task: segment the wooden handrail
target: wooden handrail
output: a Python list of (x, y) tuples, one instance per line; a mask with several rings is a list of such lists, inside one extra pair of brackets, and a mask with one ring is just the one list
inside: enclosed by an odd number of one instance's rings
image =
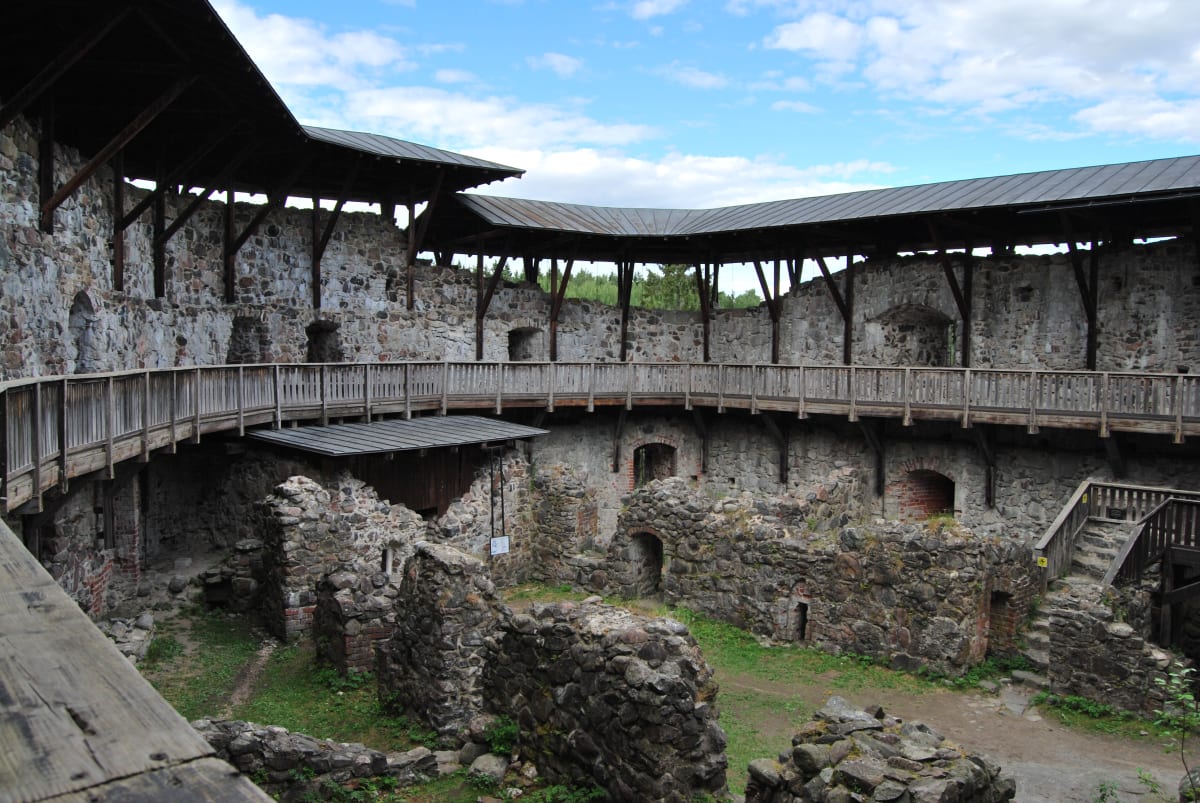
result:
[[(1200, 376), (1170, 374), (878, 366), (678, 363), (544, 362), (476, 362), (416, 361), (403, 363), (283, 364), (188, 367), (21, 379), (0, 382), (4, 426), (0, 427), (0, 509), (9, 511), (74, 473), (76, 465), (94, 464), (98, 442), (104, 467), (209, 432), (308, 420), (470, 409), (580, 406), (592, 410), (599, 405), (703, 406), (808, 415), (897, 418), (907, 424), (917, 419), (1082, 429), (1146, 431), (1180, 436), (1200, 434)], [(129, 454), (131, 439), (136, 439), (137, 455)]]

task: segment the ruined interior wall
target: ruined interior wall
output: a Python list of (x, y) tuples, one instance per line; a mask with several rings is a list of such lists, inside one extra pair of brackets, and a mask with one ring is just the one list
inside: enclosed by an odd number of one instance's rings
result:
[(408, 509), (379, 500), (372, 487), (344, 474), (325, 487), (312, 479), (296, 475), (275, 488), (275, 492), (257, 505), (256, 525), (263, 542), (264, 589), (263, 606), (268, 626), (280, 637), (291, 640), (312, 629), (319, 584), (328, 577), (337, 588), (376, 588), (374, 580), (383, 569), (384, 549), (392, 550), (394, 572), (400, 572), (426, 528), (423, 519)]
[(609, 552), (610, 592), (625, 595), (636, 585), (644, 558), (633, 545), (638, 534), (648, 533), (662, 541), (663, 561), (662, 590), (667, 600), (769, 637), (884, 658), (903, 668), (929, 666), (944, 671), (959, 671), (983, 659), (987, 649), (990, 599), (995, 590), (1009, 594), (1018, 617), (1028, 611), (1036, 588), (1036, 571), (1027, 549), (1015, 541), (979, 536), (955, 524), (933, 526), (881, 522), (847, 525), (847, 510), (853, 511), (861, 479), (852, 469), (841, 469), (805, 500), (748, 494), (716, 501), (692, 490), (681, 479), (659, 481), (631, 495)]
[(703, 792), (715, 793), (725, 790), (725, 737), (717, 722), (713, 675), (685, 626), (669, 619), (651, 619), (593, 601), (552, 605), (534, 604), (528, 613), (514, 613), (499, 601), (485, 563), (450, 546), (422, 541), (408, 562), (396, 601), (396, 631), (378, 648), (379, 699), (387, 709), (421, 718), (449, 745), (468, 740), (482, 718), (504, 715), (520, 724), (517, 749), (549, 782), (602, 786), (617, 800), (682, 800)]
[(534, 605), (529, 612), (501, 617), (496, 660), (487, 664), (484, 677), (493, 701), (521, 725), (520, 748), (551, 782), (605, 788), (614, 800), (690, 800), (704, 793), (717, 794), (725, 790), (725, 736), (718, 724), (714, 675), (684, 624), (665, 618), (650, 619), (595, 602)]

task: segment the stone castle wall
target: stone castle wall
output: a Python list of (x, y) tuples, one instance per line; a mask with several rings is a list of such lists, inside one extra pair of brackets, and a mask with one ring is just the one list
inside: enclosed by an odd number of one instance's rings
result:
[[(253, 361), (303, 361), (309, 354), (308, 327), (315, 321), (328, 321), (346, 360), (474, 359), (474, 275), (468, 271), (424, 266), (418, 271), (413, 311), (406, 308), (404, 292), (405, 237), (392, 221), (370, 213), (342, 214), (322, 263), (322, 310), (312, 309), (310, 212), (289, 207), (272, 213), (236, 257), (234, 303), (224, 303), (221, 271), (222, 201), (206, 202), (166, 245), (166, 295), (154, 299), (149, 214), (126, 230), (125, 290), (113, 289), (111, 174), (102, 169), (56, 211), (53, 235), (38, 231), (36, 129), (22, 118), (0, 132), (0, 220), (8, 234), (0, 242), (0, 378), (129, 368), (224, 363), (232, 357)], [(1200, 365), (1200, 301), (1192, 243), (1172, 241), (1101, 250), (1100, 369), (1169, 371)], [(1084, 325), (1081, 305), (1066, 255), (1036, 256), (1006, 255), (976, 259), (973, 292), (972, 366), (1077, 369), (1083, 366)], [(957, 311), (938, 260), (928, 254), (858, 262), (853, 331), (856, 364), (957, 361), (949, 340), (960, 339)], [(842, 323), (823, 280), (798, 285), (783, 300), (781, 361), (840, 363)], [(523, 356), (547, 358), (548, 295), (529, 285), (500, 287), (485, 321), (484, 359), (508, 360), (510, 331), (535, 333)], [(701, 326), (695, 313), (633, 310), (630, 323), (630, 357), (635, 360), (700, 361), (702, 352)], [(593, 302), (568, 300), (560, 316), (559, 349), (562, 360), (613, 360), (619, 356), (619, 310)], [(714, 361), (766, 362), (770, 352), (770, 323), (765, 309), (718, 311), (711, 330)], [(55, 180), (63, 183), (89, 156), (59, 147)], [(242, 228), (256, 210), (251, 204), (237, 203), (235, 221)], [(192, 197), (169, 196), (167, 218), (172, 219)], [(130, 186), (129, 206), (145, 192)]]

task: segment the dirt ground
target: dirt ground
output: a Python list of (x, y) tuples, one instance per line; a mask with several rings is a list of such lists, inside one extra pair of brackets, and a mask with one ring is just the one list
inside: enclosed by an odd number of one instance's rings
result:
[[(1116, 800), (1152, 803), (1175, 799), (1174, 792), (1183, 773), (1177, 755), (1152, 738), (1133, 740), (1071, 729), (1044, 717), (1028, 706), (1031, 690), (1005, 685), (999, 694), (965, 694), (948, 690), (917, 694), (886, 690), (873, 691), (869, 700), (852, 693), (839, 693), (856, 706), (879, 704), (894, 717), (925, 722), (964, 748), (988, 756), (1017, 779), (1017, 800), (1027, 803), (1091, 803), (1098, 800), (1115, 800), (1099, 796), (1101, 784), (1114, 784)], [(786, 748), (801, 719), (787, 713), (782, 701), (798, 698), (815, 707), (821, 705), (830, 695), (830, 689), (817, 684), (803, 687), (726, 674), (718, 678), (723, 691), (745, 690), (780, 698), (779, 713), (758, 720), (758, 731), (771, 742)], [(1167, 796), (1151, 794), (1138, 777), (1139, 768), (1152, 774)]]

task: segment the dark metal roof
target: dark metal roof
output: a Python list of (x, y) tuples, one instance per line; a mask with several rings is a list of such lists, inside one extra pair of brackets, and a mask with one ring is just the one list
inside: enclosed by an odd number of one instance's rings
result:
[[(1192, 230), (1194, 218), (1190, 205), (1200, 196), (1200, 155), (1131, 163), (1067, 169), (881, 189), (702, 210), (624, 209), (461, 193), (434, 218), (427, 243), (436, 250), (474, 250), (480, 242), (489, 254), (577, 256), (586, 259), (630, 258), (639, 261), (690, 261), (713, 258), (728, 261), (785, 256), (801, 242), (827, 253), (846, 254), (846, 249), (887, 246), (900, 250), (925, 250), (934, 246), (929, 224), (936, 223), (947, 246), (1060, 242), (1064, 240), (1062, 213), (1067, 210), (1081, 231), (1134, 236), (1159, 236)], [(497, 231), (505, 233), (503, 238), (486, 236)]]
[(476, 416), (433, 416), (411, 419), (398, 419), (361, 423), (251, 431), (247, 436), (268, 443), (333, 457), (342, 457), (498, 442), (535, 437), (550, 434), (547, 430)]
[[(186, 87), (123, 148), (125, 176), (150, 180), (199, 154), (177, 182), (187, 186), (261, 193), (277, 193), (302, 165), (287, 194), (303, 197), (340, 198), (368, 202), (426, 200), (439, 179), (444, 190), (456, 191), (521, 174), (519, 170), (435, 149), (404, 150), (388, 138), (366, 135), (357, 143), (332, 131), (303, 129), (207, 0), (43, 0), (6, 3), (0, 36), (0, 103), (9, 104), (29, 86), (39, 87), (23, 114), (36, 123), (47, 110), (52, 114), (55, 141), (78, 148), (85, 158), (92, 156), (172, 88)], [(229, 178), (224, 174), (240, 153), (245, 158)], [(345, 177), (361, 165), (348, 192)], [(58, 75), (53, 67), (68, 62)]]
[(479, 168), (502, 173), (504, 177), (522, 175), (523, 170), (458, 153), (390, 137), (384, 135), (304, 125), (304, 130), (311, 138), (374, 156), (386, 157), (437, 164)]

